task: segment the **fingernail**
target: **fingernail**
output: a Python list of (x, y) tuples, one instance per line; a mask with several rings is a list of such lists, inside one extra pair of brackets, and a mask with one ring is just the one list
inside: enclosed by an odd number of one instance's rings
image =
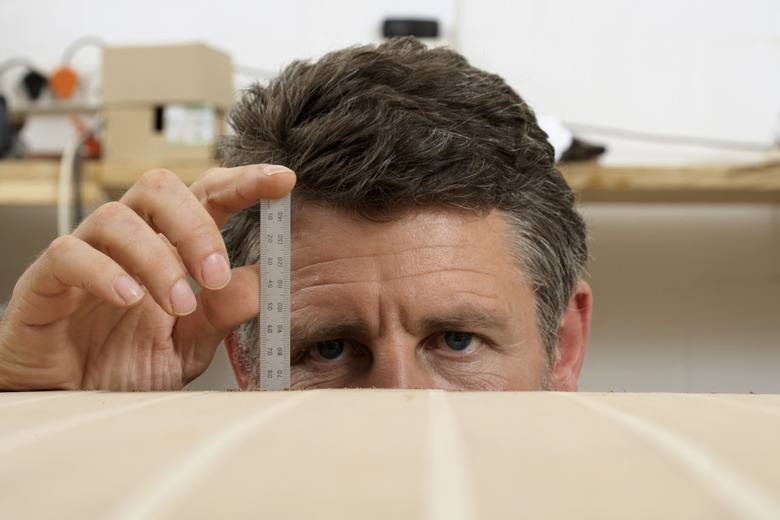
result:
[(180, 279), (173, 287), (170, 292), (170, 299), (173, 310), (174, 313), (179, 316), (185, 316), (192, 313), (196, 307), (196, 299), (188, 281), (184, 279)]
[(116, 281), (114, 287), (117, 294), (124, 300), (126, 304), (131, 305), (137, 302), (144, 296), (144, 292), (138, 283), (128, 276), (122, 274)]
[(269, 165), (267, 164), (262, 166), (262, 172), (267, 175), (272, 175), (280, 173), (294, 173), (289, 168), (284, 166), (278, 165)]
[(202, 277), (206, 288), (214, 290), (223, 288), (229, 283), (231, 275), (230, 268), (227, 261), (224, 256), (218, 253), (213, 253), (202, 262)]

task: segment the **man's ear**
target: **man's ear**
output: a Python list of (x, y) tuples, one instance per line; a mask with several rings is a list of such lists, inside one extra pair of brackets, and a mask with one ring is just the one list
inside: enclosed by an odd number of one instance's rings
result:
[(239, 337), (237, 332), (233, 331), (226, 336), (223, 341), (237, 382), (240, 390), (244, 390), (255, 389), (255, 385), (252, 382), (251, 374), (247, 373), (246, 367), (248, 366), (242, 349), (239, 348)]
[(571, 298), (569, 305), (562, 318), (557, 342), (555, 363), (550, 376), (550, 382), (553, 390), (564, 391), (577, 391), (578, 379), (583, 362), (589, 333), (592, 308), (592, 293), (588, 283), (579, 280), (575, 293)]

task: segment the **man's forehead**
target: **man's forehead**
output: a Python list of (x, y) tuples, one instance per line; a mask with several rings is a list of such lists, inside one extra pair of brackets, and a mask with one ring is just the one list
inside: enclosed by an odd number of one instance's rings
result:
[(324, 249), (334, 245), (326, 242), (330, 239), (339, 241), (339, 248), (360, 250), (369, 245), (374, 251), (391, 254), (420, 251), (438, 246), (462, 248), (475, 248), (497, 240), (503, 246), (506, 241), (507, 222), (502, 212), (496, 210), (485, 212), (438, 206), (426, 206), (404, 212), (389, 220), (373, 221), (333, 207), (314, 204), (308, 204), (295, 209), (292, 223), (293, 247)]
[[(396, 221), (376, 223), (358, 219), (340, 212), (321, 208), (301, 215), (292, 243), (292, 289), (311, 295), (326, 293), (334, 304), (339, 300), (360, 306), (363, 298), (370, 301), (381, 283), (382, 290), (401, 290), (419, 300), (455, 299), (459, 293), (470, 294), (474, 297), (501, 297), (506, 291), (517, 292), (516, 284), (527, 286), (507, 245), (504, 216), (499, 214), (480, 215), (470, 212), (436, 208), (427, 208)], [(522, 287), (521, 292), (530, 292), (529, 287)]]

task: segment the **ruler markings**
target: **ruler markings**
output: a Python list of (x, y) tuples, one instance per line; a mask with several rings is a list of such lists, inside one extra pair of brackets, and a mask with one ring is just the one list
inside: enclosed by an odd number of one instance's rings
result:
[(264, 390), (283, 390), (290, 387), (290, 195), (282, 199), (261, 201), (260, 267), (261, 271), (260, 290), (259, 336), (260, 340), (260, 388)]

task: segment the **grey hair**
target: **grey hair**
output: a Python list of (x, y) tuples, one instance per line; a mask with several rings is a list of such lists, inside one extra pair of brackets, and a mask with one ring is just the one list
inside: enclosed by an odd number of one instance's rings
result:
[[(373, 221), (393, 220), (423, 205), (440, 205), (486, 213), (496, 208), (504, 213), (512, 231), (510, 241), (520, 272), (533, 287), (539, 330), (550, 368), (554, 362), (559, 324), (587, 261), (586, 227), (575, 207), (575, 196), (555, 166), (554, 153), (532, 110), (501, 77), (479, 70), (454, 51), (441, 48), (429, 49), (412, 38), (390, 40), (380, 45), (355, 47), (331, 53), (315, 62), (294, 61), (266, 86), (252, 85), (231, 112), (230, 123), (235, 132), (221, 139), (221, 160), (225, 166), (261, 163), (283, 164), (296, 172), (298, 180), (293, 193), (293, 208), (310, 203), (325, 204)], [(236, 213), (222, 231), (233, 266), (258, 263), (258, 207)], [(257, 319), (239, 327), (239, 353), (248, 373), (257, 378), (258, 340)]]

